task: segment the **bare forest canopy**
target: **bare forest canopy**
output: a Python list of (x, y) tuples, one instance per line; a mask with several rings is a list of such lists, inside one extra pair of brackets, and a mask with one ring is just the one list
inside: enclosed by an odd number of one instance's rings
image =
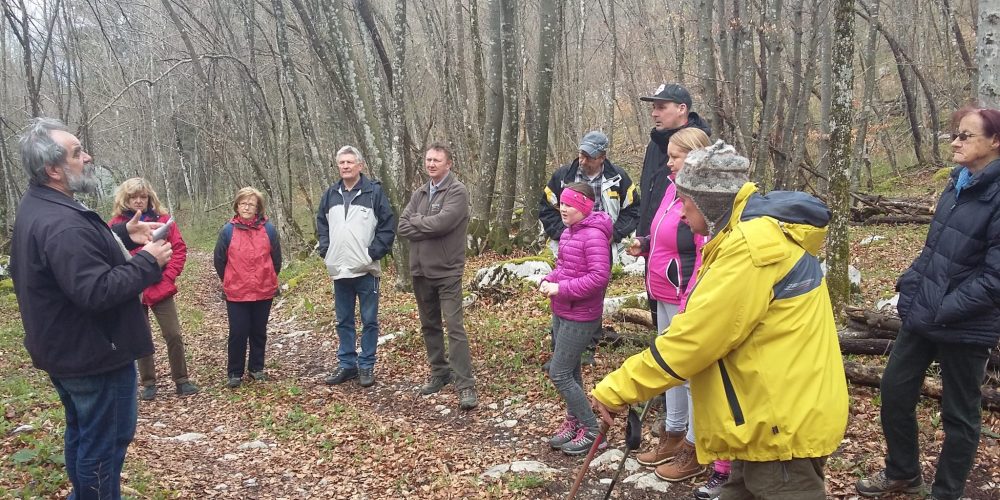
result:
[[(537, 240), (537, 200), (551, 169), (576, 157), (578, 140), (589, 129), (602, 129), (613, 139), (609, 157), (637, 178), (651, 125), (648, 104), (637, 100), (662, 82), (679, 81), (693, 91), (696, 111), (712, 124), (713, 136), (729, 141), (754, 162), (754, 177), (768, 188), (806, 189), (825, 197), (829, 190), (831, 113), (837, 77), (846, 82), (850, 178), (854, 192), (871, 186), (873, 166), (900, 173), (946, 165), (949, 157), (938, 136), (949, 131), (948, 114), (977, 96), (976, 25), (981, 2), (970, 0), (530, 0), (3, 0), (0, 33), (0, 224), (5, 240), (27, 180), (20, 168), (16, 137), (31, 116), (55, 116), (69, 124), (95, 158), (107, 192), (122, 179), (138, 175), (151, 179), (171, 207), (182, 199), (203, 211), (226, 201), (240, 186), (253, 185), (265, 191), (285, 238), (301, 244), (312, 237), (312, 227), (299, 227), (291, 214), (314, 210), (323, 189), (338, 177), (332, 157), (343, 144), (357, 145), (399, 211), (422, 178), (422, 147), (433, 139), (453, 144), (457, 172), (473, 193), (473, 232), (494, 248)], [(835, 63), (839, 38), (849, 57), (839, 73)], [(835, 23), (838, 5), (853, 26)]]

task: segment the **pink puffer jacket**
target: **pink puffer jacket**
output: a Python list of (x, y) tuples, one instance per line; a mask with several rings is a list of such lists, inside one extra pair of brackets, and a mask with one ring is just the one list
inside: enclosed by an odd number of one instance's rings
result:
[(613, 230), (612, 219), (604, 212), (593, 212), (587, 217), (565, 229), (559, 241), (557, 267), (543, 279), (559, 285), (559, 293), (551, 298), (551, 307), (554, 314), (563, 319), (574, 321), (592, 321), (602, 317), (604, 295), (611, 276), (611, 262), (610, 243)]

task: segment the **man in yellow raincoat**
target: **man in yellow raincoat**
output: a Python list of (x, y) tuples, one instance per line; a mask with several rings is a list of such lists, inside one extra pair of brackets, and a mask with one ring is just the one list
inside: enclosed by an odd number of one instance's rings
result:
[(845, 433), (848, 411), (847, 387), (829, 295), (816, 253), (822, 246), (830, 213), (822, 202), (806, 193), (777, 191), (764, 196), (756, 193), (756, 185), (748, 182), (748, 160), (736, 154), (733, 148), (720, 141), (706, 149), (691, 151), (676, 179), (677, 190), (684, 205), (684, 217), (694, 232), (712, 237), (703, 250), (703, 262), (684, 312), (675, 317), (666, 333), (656, 338), (651, 348), (627, 359), (620, 368), (603, 379), (593, 390), (594, 405), (607, 423), (628, 404), (642, 402), (690, 378), (698, 460), (703, 464), (715, 459), (733, 460), (731, 477), (722, 490), (721, 499), (825, 499), (824, 466), (826, 457), (836, 450)]

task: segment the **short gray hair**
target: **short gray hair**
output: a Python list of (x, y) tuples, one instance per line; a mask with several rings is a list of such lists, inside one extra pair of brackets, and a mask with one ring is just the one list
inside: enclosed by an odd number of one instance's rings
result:
[(359, 150), (352, 146), (348, 145), (339, 149), (336, 154), (335, 158), (338, 159), (341, 155), (348, 154), (355, 156), (357, 163), (364, 164), (365, 162), (363, 157)]
[(29, 178), (29, 182), (39, 185), (46, 185), (50, 179), (45, 171), (45, 166), (58, 166), (63, 164), (67, 153), (65, 149), (52, 138), (51, 131), (68, 131), (67, 126), (58, 119), (39, 117), (33, 119), (25, 129), (19, 139), (22, 163), (22, 167)]

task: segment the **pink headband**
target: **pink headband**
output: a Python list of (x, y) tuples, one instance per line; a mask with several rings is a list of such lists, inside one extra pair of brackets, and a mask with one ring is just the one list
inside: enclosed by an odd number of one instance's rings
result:
[(594, 206), (594, 202), (582, 194), (572, 189), (567, 188), (562, 191), (560, 195), (560, 203), (570, 206), (577, 209), (585, 216), (590, 214)]

